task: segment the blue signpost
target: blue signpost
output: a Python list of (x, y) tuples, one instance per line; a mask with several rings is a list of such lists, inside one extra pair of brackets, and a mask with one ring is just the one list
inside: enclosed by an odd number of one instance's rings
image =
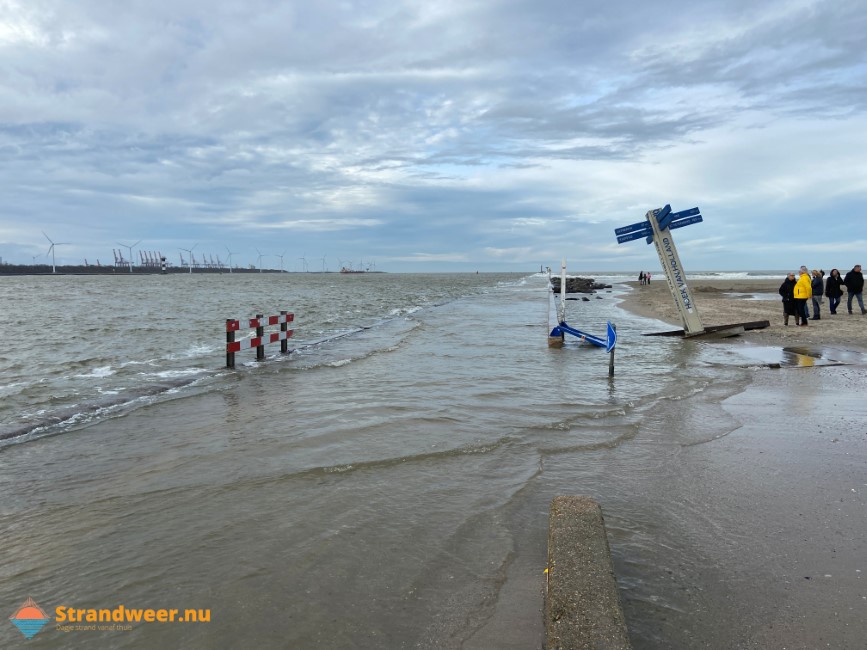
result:
[(687, 218), (677, 221), (673, 222), (670, 224), (668, 229), (671, 230), (679, 228), (696, 223), (699, 223), (703, 221), (703, 217), (700, 215), (692, 217)]
[(684, 325), (684, 336), (692, 336), (704, 333), (704, 328), (686, 281), (686, 274), (681, 263), (670, 231), (696, 223), (700, 223), (703, 219), (698, 207), (678, 212), (672, 212), (669, 204), (661, 208), (648, 211), (646, 215), (646, 221), (615, 229), (618, 243), (622, 243), (636, 239), (645, 238), (648, 244), (654, 243), (671, 292)]
[(565, 309), (566, 305), (565, 293), (566, 287), (566, 262), (564, 258), (561, 263), (560, 301), (556, 316), (557, 323), (549, 333), (548, 341), (549, 347), (561, 347), (567, 333), (593, 345), (604, 348), (610, 353), (616, 345), (616, 330), (609, 321), (605, 339), (582, 331), (569, 325), (566, 321)]
[(625, 242), (648, 237), (652, 237), (652, 231), (649, 227), (647, 230), (636, 231), (623, 235), (619, 235), (617, 238), (618, 243), (623, 243)]
[(615, 229), (615, 235), (622, 235), (633, 232), (638, 231), (650, 230), (650, 225), (645, 220), (644, 222), (640, 222), (623, 227)]

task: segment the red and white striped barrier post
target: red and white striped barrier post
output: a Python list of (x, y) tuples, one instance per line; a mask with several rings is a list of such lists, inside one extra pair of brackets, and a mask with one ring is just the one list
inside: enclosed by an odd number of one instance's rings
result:
[(264, 346), (261, 342), (264, 335), (264, 326), (261, 325), (264, 314), (256, 314), (257, 325), (256, 330), (256, 338), (259, 340), (260, 344), (256, 346), (256, 361), (264, 361), (265, 357)]
[[(288, 353), (288, 338), (292, 336), (295, 331), (288, 329), (288, 323), (294, 322), (294, 314), (283, 310), (279, 316), (271, 316), (265, 317), (258, 313), (254, 319), (248, 319), (246, 328), (256, 328), (256, 336), (251, 338), (239, 341), (235, 341), (235, 333), (241, 329), (241, 321), (236, 319), (226, 319), (226, 368), (235, 368), (235, 353), (241, 350), (255, 347), (257, 351), (256, 360), (262, 362), (265, 358), (264, 348), (265, 344), (281, 341), (281, 353)], [(280, 331), (265, 334), (265, 326), (280, 325)]]
[[(285, 310), (281, 310), (279, 314), (283, 317), (283, 321), (280, 324), (281, 333), (287, 333), (280, 339), (281, 345), (281, 353), (284, 354), (288, 353), (288, 323), (286, 319), (289, 313)], [(293, 321), (294, 319), (294, 313), (293, 315)]]
[(226, 319), (226, 368), (235, 368), (235, 354), (233, 350), (235, 339), (235, 332), (237, 328), (238, 321), (234, 319)]

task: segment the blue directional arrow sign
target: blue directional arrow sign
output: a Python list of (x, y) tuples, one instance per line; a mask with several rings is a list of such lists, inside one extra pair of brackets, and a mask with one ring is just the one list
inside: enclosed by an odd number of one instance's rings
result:
[(622, 235), (619, 235), (617, 238), (618, 243), (622, 243), (633, 240), (638, 239), (652, 235), (652, 230), (648, 229), (637, 231)]
[(696, 223), (702, 222), (704, 218), (700, 215), (698, 215), (683, 219), (673, 222), (669, 225), (669, 230), (671, 230), (687, 226)]
[(691, 209), (673, 213), (670, 216), (672, 221), (679, 220), (679, 219), (693, 216), (698, 215), (700, 211), (698, 207), (696, 207)]
[(625, 227), (617, 228), (615, 230), (615, 235), (623, 235), (632, 232), (650, 229), (651, 227), (647, 220), (629, 225)]
[[(675, 229), (703, 221), (698, 207), (673, 213), (668, 203), (662, 208), (655, 211), (655, 216), (660, 230)], [(622, 243), (642, 238), (646, 238), (647, 245), (653, 243), (653, 231), (650, 222), (645, 221), (614, 229), (618, 243)], [(654, 213), (648, 212), (648, 218)]]
[(669, 225), (672, 220), (672, 217), (670, 205), (666, 205), (665, 207), (661, 209), (657, 215), (657, 221), (659, 225), (660, 230), (665, 230)]

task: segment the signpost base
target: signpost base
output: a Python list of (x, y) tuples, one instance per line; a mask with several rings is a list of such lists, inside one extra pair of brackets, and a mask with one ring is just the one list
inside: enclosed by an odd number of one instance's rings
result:
[[(766, 328), (771, 326), (768, 320), (762, 321), (754, 321), (727, 325), (711, 326), (704, 327), (704, 331), (689, 336), (689, 338), (700, 337), (713, 337), (717, 338), (729, 336), (735, 336), (746, 331)], [(642, 336), (677, 336), (684, 337), (685, 333), (683, 329), (658, 332), (646, 333)]]

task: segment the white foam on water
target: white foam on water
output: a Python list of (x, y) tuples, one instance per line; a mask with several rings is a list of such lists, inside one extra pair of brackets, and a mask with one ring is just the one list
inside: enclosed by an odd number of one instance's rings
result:
[(158, 361), (157, 359), (149, 359), (147, 360), (133, 360), (122, 363), (120, 367), (123, 368), (130, 366), (144, 365), (153, 366), (157, 365)]
[(12, 383), (0, 386), (0, 396), (8, 396), (20, 393), (27, 386), (35, 382), (12, 382)]
[(200, 374), (206, 371), (204, 368), (186, 368), (184, 369), (179, 369), (167, 370), (151, 373), (139, 373), (139, 375), (147, 377), (157, 377), (163, 379), (183, 377)]
[(181, 352), (168, 354), (165, 358), (169, 360), (187, 359), (203, 357), (204, 356), (210, 356), (222, 349), (218, 347), (201, 344), (196, 344)]
[(388, 312), (388, 316), (394, 317), (413, 314), (419, 312), (424, 308), (422, 306), (414, 305), (415, 306), (394, 308)]
[(101, 378), (108, 377), (117, 373), (113, 370), (111, 366), (102, 366), (94, 369), (89, 373), (73, 375), (77, 378)]

